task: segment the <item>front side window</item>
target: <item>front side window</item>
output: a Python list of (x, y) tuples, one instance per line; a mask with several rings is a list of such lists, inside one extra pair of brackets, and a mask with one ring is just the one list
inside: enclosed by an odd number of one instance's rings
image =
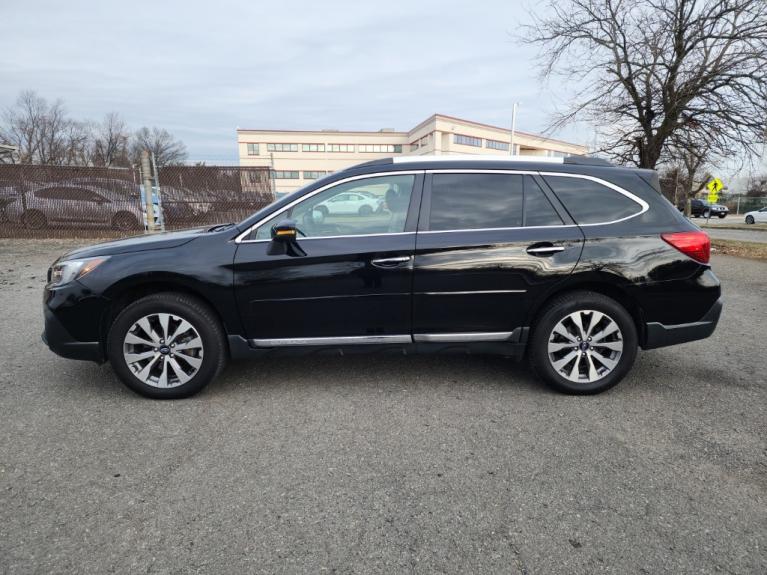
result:
[(431, 200), (428, 229), (434, 231), (518, 227), (522, 226), (523, 194), (523, 176), (508, 174), (434, 174), (432, 179)]
[(565, 176), (544, 176), (545, 181), (552, 189), (577, 224), (595, 224), (612, 222), (638, 214), (642, 211), (642, 206), (634, 200), (619, 192), (590, 179)]
[(260, 225), (250, 239), (263, 240), (271, 238), (271, 227), (285, 219), (293, 219), (305, 237), (317, 237), (378, 234), (404, 232), (415, 175), (388, 175), (361, 179), (339, 184), (309, 197), (292, 207), (279, 212)]

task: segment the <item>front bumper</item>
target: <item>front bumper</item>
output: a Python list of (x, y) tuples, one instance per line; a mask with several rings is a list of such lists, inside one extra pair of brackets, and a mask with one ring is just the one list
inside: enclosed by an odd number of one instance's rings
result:
[(646, 342), (642, 349), (653, 349), (706, 338), (714, 332), (720, 317), (723, 305), (721, 296), (700, 320), (690, 323), (671, 325), (666, 325), (656, 322), (646, 322)]
[(104, 362), (105, 360), (99, 341), (89, 342), (77, 341), (66, 329), (50, 310), (46, 307), (44, 310), (45, 328), (41, 338), (51, 351), (64, 358), (94, 361), (100, 363)]

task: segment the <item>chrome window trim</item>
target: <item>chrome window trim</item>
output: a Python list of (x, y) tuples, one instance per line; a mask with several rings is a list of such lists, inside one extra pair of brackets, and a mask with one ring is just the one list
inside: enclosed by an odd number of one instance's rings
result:
[(412, 338), (410, 334), (406, 335), (382, 335), (360, 336), (315, 337), (301, 338), (279, 338), (253, 339), (248, 341), (257, 348), (308, 346), (343, 345), (397, 344), (412, 343)]
[(601, 222), (586, 224), (578, 224), (582, 227), (586, 227), (608, 225), (621, 222), (641, 215), (649, 210), (649, 204), (634, 194), (617, 185), (603, 179), (588, 175), (582, 174), (577, 174), (554, 172), (538, 172), (541, 176), (570, 177), (589, 180), (598, 183), (623, 195), (640, 205), (641, 209), (638, 213), (615, 220), (605, 222)]
[[(251, 226), (235, 238), (235, 244), (248, 243), (253, 243), (267, 241), (271, 241), (271, 239), (252, 240), (244, 240), (248, 235), (269, 219), (281, 212), (287, 211), (299, 203), (334, 186), (357, 180), (392, 175), (420, 175), (425, 172), (422, 170), (408, 170), (404, 171), (388, 171), (357, 175), (333, 181), (316, 189), (309, 193), (305, 194), (283, 207), (278, 211), (274, 212), (263, 218)], [(387, 233), (363, 234), (336, 236), (327, 236), (311, 238), (301, 238), (301, 241), (312, 239), (327, 239), (337, 237), (352, 237), (375, 236), (415, 233), (416, 232), (391, 232)]]
[[(526, 226), (491, 228), (457, 229), (445, 230), (418, 230), (418, 234), (452, 233), (461, 232), (479, 232), (513, 230), (558, 228), (589, 227), (616, 224), (640, 216), (649, 210), (649, 204), (634, 194), (617, 185), (597, 177), (583, 174), (577, 174), (569, 172), (549, 172), (536, 170), (490, 169), (473, 169), (448, 168), (444, 169), (393, 171), (378, 172), (354, 176), (334, 181), (295, 200), (280, 210), (286, 211), (305, 199), (336, 185), (365, 178), (385, 176), (391, 174), (406, 175), (463, 173), (471, 174), (476, 173), (497, 173), (515, 175), (531, 175), (578, 178), (593, 181), (623, 195), (638, 204), (642, 208), (639, 212), (616, 220), (585, 224), (565, 224), (545, 226)], [(275, 212), (262, 219), (235, 238), (235, 243), (254, 243), (271, 241), (270, 239), (250, 240), (243, 240), (255, 229), (279, 212)], [(409, 234), (417, 232), (390, 232), (388, 233), (361, 234), (334, 236), (319, 236), (311, 238), (301, 238), (301, 241), (320, 239), (332, 239), (352, 237), (365, 237)], [(429, 159), (441, 158), (437, 161), (457, 160), (452, 156), (434, 156)], [(410, 157), (394, 158), (393, 163), (405, 163)], [(540, 158), (550, 160), (560, 160), (563, 158)], [(424, 155), (417, 158), (426, 158)]]

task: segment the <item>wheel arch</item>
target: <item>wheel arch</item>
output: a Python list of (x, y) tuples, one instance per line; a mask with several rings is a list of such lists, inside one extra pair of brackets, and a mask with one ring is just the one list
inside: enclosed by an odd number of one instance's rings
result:
[(214, 303), (197, 284), (193, 278), (175, 274), (163, 273), (144, 274), (123, 279), (106, 290), (104, 294), (110, 302), (102, 315), (100, 326), (100, 342), (103, 347), (106, 341), (108, 332), (112, 324), (121, 311), (134, 302), (148, 295), (164, 292), (171, 292), (180, 293), (194, 297), (206, 305), (219, 321), (221, 326), (225, 333), (229, 333), (228, 324)]
[(545, 295), (532, 309), (527, 319), (527, 324), (533, 332), (537, 321), (552, 300), (565, 294), (580, 291), (589, 291), (598, 293), (611, 298), (625, 308), (634, 321), (640, 346), (646, 342), (646, 332), (644, 318), (644, 313), (640, 304), (629, 292), (623, 283), (615, 281), (615, 277), (611, 279), (590, 277), (575, 280), (559, 286)]

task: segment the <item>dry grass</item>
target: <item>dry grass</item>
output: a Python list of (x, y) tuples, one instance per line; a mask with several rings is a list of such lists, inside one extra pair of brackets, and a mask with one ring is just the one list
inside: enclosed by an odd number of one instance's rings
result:
[(718, 254), (722, 254), (752, 259), (763, 261), (767, 261), (767, 243), (751, 242), (735, 240), (715, 239), (711, 239), (712, 252)]

